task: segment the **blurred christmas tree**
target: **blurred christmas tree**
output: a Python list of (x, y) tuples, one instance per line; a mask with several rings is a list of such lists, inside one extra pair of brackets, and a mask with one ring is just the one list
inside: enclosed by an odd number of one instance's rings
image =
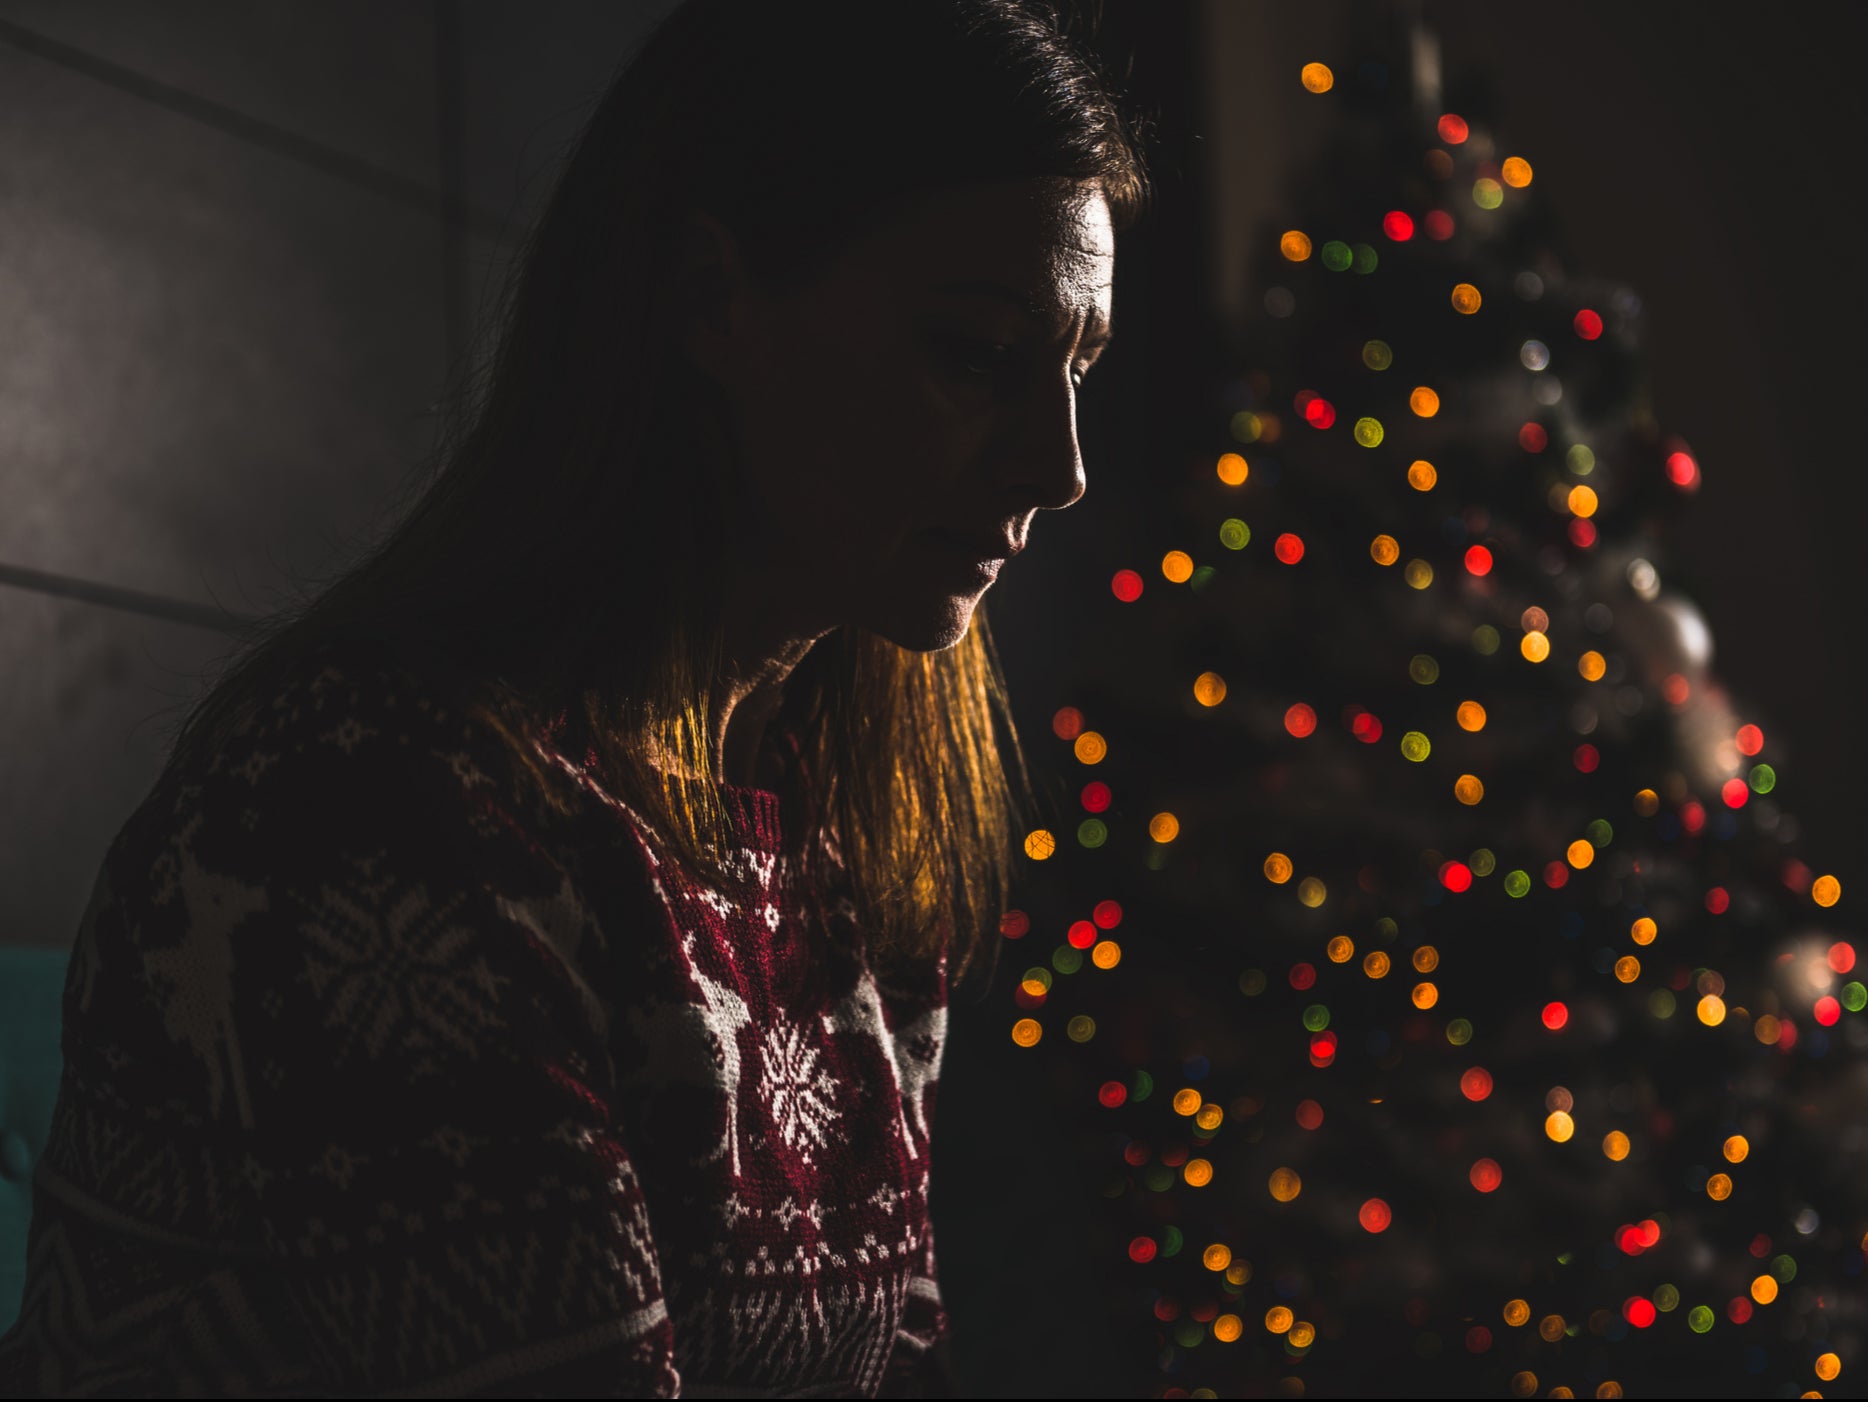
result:
[(1069, 815), (1028, 841), (1028, 882), (1002, 928), (1017, 975), (1014, 1038), (1058, 1092), (1078, 1098), (1109, 1207), (1107, 1248), (1129, 1273), (1161, 1395), (1721, 1396), (1859, 1394), (1868, 1218), (1868, 1002), (1835, 878), (1797, 860), (1795, 820), (1779, 806), (1772, 737), (1711, 672), (1708, 625), (1666, 582), (1664, 539), (1701, 482), (1696, 454), (1658, 428), (1640, 376), (1641, 303), (1631, 290), (1574, 271), (1530, 166), (1493, 131), (1484, 74), (1442, 80), (1431, 36), (1397, 16), (1360, 27), (1364, 51), (1301, 73), (1332, 139), (1261, 240), (1263, 305), (1217, 383), (1216, 447), (1167, 506), (1165, 535), (1110, 580), (1108, 644), (1054, 720)]

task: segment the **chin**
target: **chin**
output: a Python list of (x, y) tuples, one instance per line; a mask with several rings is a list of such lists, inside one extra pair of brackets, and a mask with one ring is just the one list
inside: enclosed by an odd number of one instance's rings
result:
[(909, 651), (928, 653), (948, 650), (963, 641), (969, 632), (977, 600), (976, 596), (951, 596), (941, 604), (930, 608), (890, 610), (890, 615), (868, 625), (870, 630)]

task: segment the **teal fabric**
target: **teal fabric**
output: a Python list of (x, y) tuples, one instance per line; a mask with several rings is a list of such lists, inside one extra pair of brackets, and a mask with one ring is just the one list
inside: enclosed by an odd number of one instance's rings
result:
[(61, 1073), (62, 992), (70, 955), (68, 947), (0, 946), (0, 1334), (10, 1328), (18, 1316), (24, 1283), (26, 1242), (31, 1209), (31, 1171), (45, 1145)]

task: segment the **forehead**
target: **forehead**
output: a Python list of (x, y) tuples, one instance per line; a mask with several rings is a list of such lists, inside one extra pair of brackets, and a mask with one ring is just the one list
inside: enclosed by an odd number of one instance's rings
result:
[(1031, 298), (1031, 310), (1045, 316), (1086, 311), (1107, 319), (1111, 303), (1115, 238), (1106, 201), (1097, 189), (1065, 182), (1033, 180), (966, 187), (918, 198), (890, 227), (881, 253), (889, 279), (905, 290), (921, 293), (948, 283), (1001, 283)]

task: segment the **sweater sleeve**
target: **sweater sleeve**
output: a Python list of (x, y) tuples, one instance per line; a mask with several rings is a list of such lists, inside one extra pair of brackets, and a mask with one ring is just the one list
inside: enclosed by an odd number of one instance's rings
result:
[[(647, 1205), (614, 1104), (604, 1002), (591, 987), (603, 943), (565, 870), (506, 811), (497, 755), (425, 705), (375, 713), (366, 707), (313, 716), (309, 697), (294, 700), (296, 723), (258, 734), (182, 786), (154, 841), (118, 855), (119, 898), (81, 936), (67, 990), (68, 1068), (45, 1172), (60, 1185), (41, 1233), (49, 1244), (62, 1219), (151, 1297), (108, 1323), (121, 1336), (137, 1313), (149, 1316), (138, 1385), (210, 1395), (677, 1396), (681, 1388)], [(72, 1349), (67, 1384), (82, 1391), (84, 1370), (124, 1377), (120, 1340), (72, 1338), (63, 1320), (43, 1330)], [(121, 1119), (127, 1140), (162, 1145), (150, 1164), (103, 1162), (95, 1145)], [(101, 1281), (71, 1280), (66, 1293), (97, 1292)]]

